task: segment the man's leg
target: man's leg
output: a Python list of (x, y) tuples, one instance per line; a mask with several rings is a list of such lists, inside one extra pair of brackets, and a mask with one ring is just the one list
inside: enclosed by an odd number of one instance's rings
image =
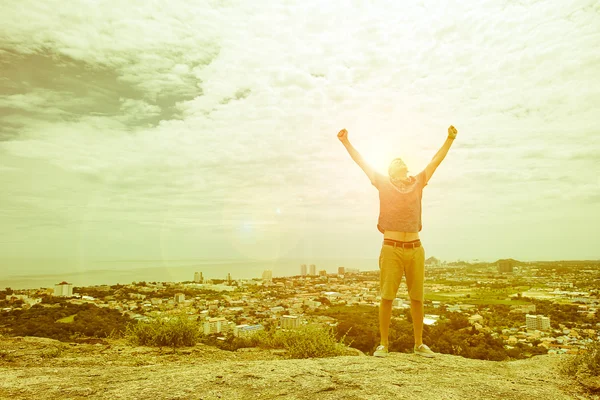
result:
[(415, 346), (419, 346), (423, 343), (422, 340), (423, 326), (424, 310), (424, 306), (422, 301), (416, 300), (411, 299), (411, 314), (413, 322), (413, 328), (414, 334)]
[(413, 249), (409, 252), (406, 252), (406, 267), (405, 271), (408, 290), (411, 301), (411, 314), (413, 322), (414, 339), (416, 348), (423, 343), (422, 335), (423, 337), (424, 299), (423, 293), (424, 277), (424, 260), (425, 256), (422, 244), (420, 247)]
[(380, 304), (379, 311), (380, 333), (380, 344), (389, 347), (389, 327), (391, 319), (392, 309), (393, 300), (387, 300), (382, 298)]
[(380, 344), (388, 347), (389, 341), (389, 328), (391, 319), (393, 299), (395, 298), (401, 280), (403, 267), (397, 249), (388, 245), (383, 245), (381, 250), (379, 259), (380, 277), (380, 292), (381, 298), (379, 310), (380, 336)]

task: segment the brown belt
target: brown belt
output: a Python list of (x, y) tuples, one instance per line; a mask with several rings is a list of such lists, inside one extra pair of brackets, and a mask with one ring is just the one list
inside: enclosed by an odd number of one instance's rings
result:
[(397, 241), (389, 239), (384, 239), (383, 244), (386, 245), (390, 245), (394, 247), (410, 248), (414, 248), (422, 246), (421, 245), (420, 239), (415, 241), (407, 242)]

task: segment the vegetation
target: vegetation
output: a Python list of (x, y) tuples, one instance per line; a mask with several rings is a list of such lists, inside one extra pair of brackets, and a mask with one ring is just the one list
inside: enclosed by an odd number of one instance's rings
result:
[(576, 355), (575, 357), (571, 358), (563, 364), (562, 372), (568, 375), (573, 376), (580, 374), (595, 376), (600, 376), (600, 341), (595, 341), (588, 345), (585, 352)]
[[(111, 335), (123, 333), (129, 318), (121, 315), (119, 311), (106, 308), (100, 308), (93, 304), (83, 304), (79, 305), (68, 303), (63, 300), (54, 302), (52, 306), (45, 306), (37, 304), (26, 310), (23, 309), (0, 313), (0, 330), (4, 330), (6, 334), (13, 336), (33, 336), (50, 338), (62, 341), (73, 341), (83, 337), (100, 338), (105, 338)], [(58, 321), (72, 321), (66, 323)]]
[(206, 336), (201, 339), (204, 343), (217, 346), (222, 349), (227, 350), (234, 351), (240, 348), (249, 347), (257, 347), (267, 349), (277, 349), (286, 350), (285, 355), (291, 359), (314, 358), (331, 357), (345, 355), (347, 347), (344, 343), (345, 338), (337, 339), (334, 329), (321, 327), (316, 325), (307, 325), (295, 329), (283, 330), (274, 328), (256, 332), (247, 337), (236, 337), (231, 334), (227, 335), (225, 340), (219, 340), (212, 336)]
[(256, 340), (258, 340), (258, 346), (263, 348), (286, 349), (288, 358), (314, 358), (340, 356), (345, 354), (344, 337), (338, 340), (333, 329), (328, 329), (313, 325), (307, 325), (296, 329), (286, 330), (264, 331), (256, 333)]
[[(547, 349), (543, 347), (525, 345), (520, 343), (511, 349), (505, 348), (502, 339), (493, 337), (490, 333), (479, 331), (472, 326), (465, 315), (461, 313), (449, 312), (439, 309), (440, 317), (436, 324), (431, 326), (424, 325), (423, 339), (433, 351), (446, 354), (458, 355), (469, 358), (499, 361), (501, 360), (525, 358), (534, 355), (547, 353)], [(352, 346), (370, 355), (379, 343), (379, 329), (377, 308), (362, 306), (345, 307), (340, 305), (318, 313), (333, 317), (338, 320), (337, 330), (336, 334), (338, 338), (345, 336), (350, 340)], [(390, 324), (389, 351), (406, 352), (413, 352), (414, 341), (412, 319), (409, 310), (393, 310), (392, 319)], [(523, 319), (523, 315), (509, 316), (509, 306), (497, 306), (502, 308), (505, 313), (506, 318), (518, 318)]]
[(200, 329), (200, 324), (194, 319), (190, 319), (185, 313), (177, 315), (152, 319), (148, 321), (141, 321), (137, 323), (132, 323), (127, 326), (125, 335), (130, 344), (143, 346), (170, 347), (174, 347), (194, 346), (197, 342), (201, 334)]

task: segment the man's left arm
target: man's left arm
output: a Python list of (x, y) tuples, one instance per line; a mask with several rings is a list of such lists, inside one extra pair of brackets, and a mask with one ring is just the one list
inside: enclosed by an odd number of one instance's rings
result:
[(437, 168), (443, 160), (448, 152), (457, 134), (457, 131), (455, 127), (451, 125), (448, 129), (448, 136), (446, 140), (442, 146), (432, 159), (425, 169), (425, 178), (424, 185), (427, 183)]

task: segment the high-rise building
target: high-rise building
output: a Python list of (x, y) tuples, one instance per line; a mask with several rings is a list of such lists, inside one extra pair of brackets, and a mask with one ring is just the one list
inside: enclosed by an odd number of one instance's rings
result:
[(194, 277), (194, 282), (199, 283), (203, 283), (203, 276), (202, 272), (195, 272)]
[(68, 283), (64, 281), (60, 283), (55, 285), (54, 290), (54, 296), (66, 297), (70, 297), (73, 296), (73, 285)]
[(264, 272), (263, 270), (262, 278), (264, 282), (272, 282), (272, 271), (270, 270), (265, 270)]
[(232, 281), (231, 275), (229, 272), (227, 275), (226, 281), (228, 282), (226, 283), (230, 285)]
[(345, 268), (343, 267), (338, 267), (338, 275), (344, 275), (345, 273)]
[(515, 263), (514, 260), (509, 259), (507, 260), (499, 260), (497, 263), (497, 269), (499, 273), (508, 272), (513, 272), (513, 268)]
[(550, 329), (550, 318), (542, 315), (534, 315), (526, 314), (526, 328), (534, 330), (546, 330)]
[(319, 276), (327, 276), (327, 271), (325, 270), (320, 270), (319, 272)]
[(309, 271), (311, 276), (313, 276), (317, 275), (316, 270), (316, 265), (314, 264), (310, 264), (309, 269), (310, 267)]
[(306, 276), (307, 274), (307, 268), (306, 264), (303, 264), (300, 266), (301, 276)]

